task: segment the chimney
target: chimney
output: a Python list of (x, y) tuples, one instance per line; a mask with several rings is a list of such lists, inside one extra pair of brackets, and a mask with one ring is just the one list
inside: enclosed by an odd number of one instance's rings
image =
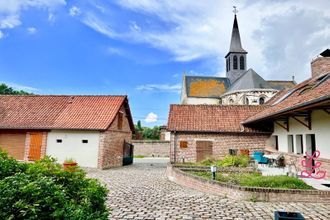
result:
[(330, 49), (327, 49), (321, 53), (316, 59), (312, 60), (311, 64), (312, 76), (313, 78), (316, 77), (320, 76), (324, 74), (330, 73)]

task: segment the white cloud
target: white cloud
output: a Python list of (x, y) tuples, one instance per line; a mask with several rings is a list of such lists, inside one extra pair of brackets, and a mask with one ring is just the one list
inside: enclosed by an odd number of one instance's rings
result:
[(28, 33), (32, 35), (36, 33), (37, 31), (38, 30), (34, 27), (31, 27), (27, 28)]
[(4, 33), (0, 30), (0, 39), (4, 38), (5, 37)]
[(70, 16), (75, 17), (75, 16), (79, 16), (82, 12), (81, 13), (81, 9), (76, 6), (72, 6), (69, 11)]
[(48, 16), (48, 21), (52, 23), (54, 23), (56, 19), (55, 15), (53, 13), (49, 13)]
[(152, 112), (150, 112), (145, 119), (145, 122), (150, 123), (157, 122), (158, 120), (158, 115)]
[(39, 8), (50, 10), (52, 10), (59, 6), (65, 5), (67, 1), (63, 0), (0, 0), (0, 29), (11, 29), (21, 25), (22, 22), (20, 18), (21, 12), (23, 10), (30, 8), (30, 7)]
[(3, 83), (9, 86), (10, 87), (14, 88), (16, 90), (23, 90), (27, 92), (33, 92), (31, 93), (39, 91), (39, 89), (29, 86), (19, 84), (7, 82), (0, 82), (0, 84)]
[[(133, 23), (124, 17), (116, 18), (114, 14), (109, 15), (111, 20), (94, 13), (93, 25), (88, 25), (109, 37), (124, 40), (122, 41), (145, 43), (157, 48), (170, 52), (176, 61), (189, 61), (197, 59), (212, 59), (218, 61), (211, 68), (215, 75), (224, 73), (224, 55), (228, 52), (233, 18), (232, 7), (233, 3), (229, 1), (210, 0), (194, 1), (179, 0), (173, 1), (137, 0), (117, 0), (118, 4), (124, 9), (146, 17), (146, 22)], [(290, 79), (294, 72), (298, 81), (308, 77), (310, 71), (309, 64), (311, 59), (329, 45), (330, 25), (330, 17), (328, 11), (330, 4), (330, 0), (314, 0), (312, 4), (307, 0), (286, 1), (261, 0), (253, 1), (243, 0), (238, 4), (239, 10), (238, 17), (243, 46), (248, 52), (248, 67), (252, 67), (260, 74), (266, 78), (281, 79)], [(151, 26), (148, 21), (155, 22)], [(122, 29), (126, 24), (127, 30)]]
[(179, 93), (181, 90), (181, 84), (172, 84), (174, 85), (166, 84), (144, 84), (146, 85), (141, 85), (137, 87), (137, 90), (144, 91), (148, 91), (165, 92), (172, 92)]

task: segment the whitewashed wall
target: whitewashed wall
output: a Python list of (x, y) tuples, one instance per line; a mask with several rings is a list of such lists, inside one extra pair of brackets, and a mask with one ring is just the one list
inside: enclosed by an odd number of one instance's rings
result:
[[(261, 89), (257, 89), (255, 90), (244, 90), (227, 93), (221, 96), (222, 104), (225, 105), (245, 105), (246, 103), (246, 97), (249, 101), (249, 105), (259, 105), (259, 100), (262, 96), (266, 102), (274, 96), (277, 92), (276, 90)], [(230, 100), (234, 100), (231, 103)]]
[[(57, 130), (53, 130), (48, 133), (46, 153), (51, 156), (56, 157), (61, 164), (64, 160), (68, 158), (72, 158), (76, 160), (79, 166), (86, 167), (92, 167), (96, 168), (98, 163), (98, 154), (99, 144), (100, 132), (94, 131), (73, 131)], [(57, 143), (57, 139), (61, 139), (63, 143)], [(82, 140), (88, 140), (88, 143), (82, 143)]]
[[(297, 142), (296, 135), (303, 135), (303, 144), (304, 152), (312, 150), (307, 148), (308, 144), (307, 143), (307, 134), (315, 134), (316, 149), (320, 151), (322, 158), (330, 159), (330, 115), (322, 110), (312, 111), (312, 130), (310, 130), (292, 118), (289, 119), (289, 132), (279, 126), (275, 124), (274, 131), (273, 135), (278, 135), (278, 141), (279, 151), (288, 152), (288, 135), (293, 135), (294, 147), (294, 153), (297, 154)], [(274, 142), (272, 138), (269, 143), (274, 146)]]

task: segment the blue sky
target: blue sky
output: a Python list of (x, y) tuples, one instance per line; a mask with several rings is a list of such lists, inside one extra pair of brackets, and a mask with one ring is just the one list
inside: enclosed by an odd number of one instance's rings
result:
[[(224, 75), (223, 65), (224, 61), (223, 57), (228, 50), (233, 18), (232, 8), (233, 2), (216, 0), (194, 1), (183, 0), (171, 1), (149, 0), (86, 0), (82, 1), (50, 0), (0, 0), (0, 81), (19, 89), (23, 89), (40, 94), (128, 94), (135, 122), (140, 119), (145, 126), (166, 124), (169, 103), (179, 103), (182, 74), (220, 76)], [(266, 79), (290, 79), (294, 73), (298, 82), (309, 77), (309, 61), (330, 44), (330, 18), (327, 10), (330, 6), (328, 0), (318, 0), (311, 6), (308, 1), (272, 1), (233, 1), (240, 9), (238, 16), (243, 46), (248, 52), (248, 66), (253, 68)]]

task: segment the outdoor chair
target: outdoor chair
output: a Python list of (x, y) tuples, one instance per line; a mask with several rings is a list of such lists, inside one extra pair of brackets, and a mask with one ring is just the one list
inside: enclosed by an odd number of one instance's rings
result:
[(254, 152), (252, 156), (254, 159), (254, 160), (258, 162), (258, 164), (267, 164), (268, 162), (268, 158), (264, 157), (263, 156), (263, 152)]

